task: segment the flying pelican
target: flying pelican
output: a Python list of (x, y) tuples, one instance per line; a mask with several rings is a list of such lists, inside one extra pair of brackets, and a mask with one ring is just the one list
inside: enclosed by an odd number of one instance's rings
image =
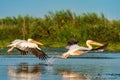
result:
[[(18, 49), (21, 52), (22, 55), (26, 55), (28, 52), (31, 52), (34, 55), (40, 59), (40, 58), (43, 60), (47, 58), (47, 55), (42, 51), (41, 48), (38, 47), (38, 45), (43, 45), (43, 44), (32, 39), (29, 39), (27, 41), (26, 40), (20, 40), (20, 39), (17, 39), (11, 42), (11, 44), (8, 45), (8, 47), (12, 47), (10, 49), (9, 48), (7, 52), (10, 53), (15, 48)], [(39, 44), (37, 45), (37, 44)]]
[[(68, 42), (67, 46), (65, 47), (69, 50), (61, 56), (57, 57), (60, 58), (61, 58), (65, 59), (71, 55), (72, 56), (76, 56), (84, 54), (88, 52), (97, 50), (100, 51), (104, 51), (104, 50), (107, 46), (107, 44), (98, 43), (98, 42), (92, 40), (88, 40), (87, 39), (86, 44), (88, 47), (83, 47), (78, 45), (78, 41), (74, 41)], [(101, 47), (95, 48), (94, 48), (90, 45), (96, 45)]]

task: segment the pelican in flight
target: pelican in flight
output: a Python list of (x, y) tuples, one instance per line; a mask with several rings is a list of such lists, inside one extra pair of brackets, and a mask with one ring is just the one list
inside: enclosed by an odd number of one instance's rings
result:
[[(61, 56), (57, 57), (59, 58), (61, 58), (65, 59), (70, 56), (76, 56), (84, 54), (91, 51), (97, 51), (95, 50), (100, 51), (104, 51), (107, 46), (107, 44), (103, 44), (92, 40), (88, 40), (87, 39), (86, 44), (88, 47), (83, 47), (78, 45), (78, 41), (74, 41), (68, 42), (67, 46), (65, 47), (69, 50)], [(93, 48), (92, 45), (101, 46), (97, 48)]]
[[(18, 49), (21, 52), (22, 55), (26, 55), (28, 52), (31, 52), (34, 55), (40, 59), (45, 60), (47, 58), (47, 54), (46, 54), (41, 50), (41, 48), (38, 47), (38, 45), (44, 45), (43, 44), (32, 39), (28, 39), (27, 41), (26, 40), (20, 40), (20, 39), (17, 39), (13, 41), (8, 45), (8, 47), (11, 47), (10, 49), (9, 48), (7, 52), (10, 53), (15, 48)], [(39, 44), (37, 45), (37, 44)]]

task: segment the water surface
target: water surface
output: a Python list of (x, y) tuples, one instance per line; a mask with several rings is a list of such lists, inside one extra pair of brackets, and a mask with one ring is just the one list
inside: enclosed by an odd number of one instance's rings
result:
[(81, 56), (73, 57), (67, 58), (69, 59), (64, 59), (52, 58), (52, 56), (56, 56), (60, 55), (65, 51), (63, 50), (54, 49), (50, 50), (45, 50), (46, 53), (50, 56), (47, 63), (47, 61), (38, 60), (40, 59), (30, 55), (26, 56), (16, 55), (1, 55), (0, 58), (0, 80), (120, 80), (120, 63), (119, 65), (120, 59), (120, 53), (111, 53), (107, 52), (101, 53), (88, 53)]

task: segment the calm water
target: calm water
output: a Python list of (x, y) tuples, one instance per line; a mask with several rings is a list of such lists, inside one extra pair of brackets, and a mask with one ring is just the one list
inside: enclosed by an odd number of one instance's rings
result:
[(101, 53), (88, 53), (84, 55), (76, 57), (71, 57), (65, 60), (63, 59), (52, 58), (53, 55), (54, 56), (60, 55), (65, 50), (53, 49), (51, 50), (45, 50), (45, 51), (51, 58), (50, 58), (46, 61), (42, 61), (37, 58), (36, 58), (33, 56), (22, 56), (20, 55), (16, 56), (12, 55), (8, 55), (0, 56), (0, 80), (120, 80), (120, 53), (111, 53), (107, 52)]

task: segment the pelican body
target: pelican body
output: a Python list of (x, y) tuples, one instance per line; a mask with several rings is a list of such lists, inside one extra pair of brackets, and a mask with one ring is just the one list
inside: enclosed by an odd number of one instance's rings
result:
[[(58, 57), (61, 58), (65, 59), (70, 56), (76, 56), (84, 54), (91, 51), (97, 51), (95, 50), (99, 51), (102, 50), (100, 51), (104, 51), (107, 45), (106, 43), (105, 45), (103, 44), (92, 40), (88, 40), (87, 39), (86, 44), (88, 47), (83, 47), (78, 45), (78, 41), (76, 41), (68, 42), (67, 46), (65, 47), (69, 50), (61, 56)], [(94, 45), (101, 46), (97, 48), (93, 48), (92, 45)]]
[[(31, 52), (33, 55), (35, 55), (36, 57), (41, 58), (43, 60), (47, 58), (47, 55), (42, 51), (41, 48), (38, 47), (38, 45), (43, 45), (43, 44), (32, 39), (28, 39), (27, 41), (26, 40), (20, 40), (20, 39), (17, 39), (11, 42), (11, 44), (8, 45), (8, 47), (12, 47), (10, 49), (9, 48), (7, 52), (10, 53), (15, 48), (18, 49), (21, 52), (22, 55), (26, 55), (28, 52)], [(37, 44), (39, 44), (37, 45)]]

